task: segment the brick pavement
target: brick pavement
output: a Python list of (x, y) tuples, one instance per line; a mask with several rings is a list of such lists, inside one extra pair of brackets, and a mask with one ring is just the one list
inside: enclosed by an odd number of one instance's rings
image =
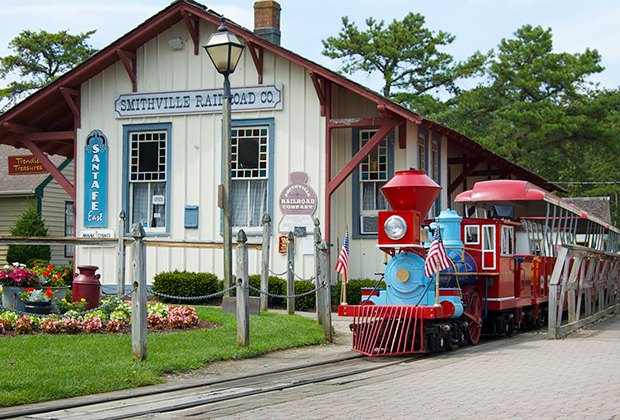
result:
[(611, 419), (620, 418), (620, 317), (615, 316), (561, 340), (549, 340), (544, 333), (529, 333), (397, 366), (384, 370), (380, 375), (366, 374), (356, 380), (336, 381), (292, 390), (274, 397), (272, 401), (262, 401), (251, 410), (246, 403), (242, 413), (226, 413), (225, 418), (252, 419), (292, 419), (377, 418), (461, 419), (466, 418), (499, 419)]

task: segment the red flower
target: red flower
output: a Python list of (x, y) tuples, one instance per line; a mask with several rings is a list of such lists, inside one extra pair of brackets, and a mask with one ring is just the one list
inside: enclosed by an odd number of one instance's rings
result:
[(32, 288), (26, 288), (26, 290), (25, 288), (26, 292), (32, 292), (36, 289)]
[(54, 268), (54, 266), (52, 265), (48, 265), (48, 269), (51, 270), (55, 269)]

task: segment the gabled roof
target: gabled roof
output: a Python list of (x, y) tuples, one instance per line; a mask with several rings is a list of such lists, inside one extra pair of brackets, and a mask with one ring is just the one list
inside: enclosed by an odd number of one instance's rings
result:
[[(6, 145), (0, 144), (0, 178), (3, 180), (0, 183), (0, 196), (5, 195), (34, 195), (37, 188), (47, 180), (51, 176), (47, 173), (39, 174), (20, 175), (8, 176), (8, 156), (21, 155), (28, 154), (22, 150)], [(52, 156), (50, 160), (58, 167), (65, 159), (60, 156)]]
[[(0, 116), (0, 144), (7, 144), (20, 147), (18, 136), (13, 133), (15, 127), (26, 126), (46, 131), (73, 131), (73, 114), (60, 88), (79, 90), (81, 84), (121, 59), (118, 52), (132, 52), (157, 35), (187, 17), (194, 16), (218, 25), (220, 18), (219, 14), (192, 0), (178, 0), (167, 7), (134, 29), (112, 43), (66, 74), (30, 96)], [(425, 118), (410, 110), (369, 89), (291, 51), (263, 39), (250, 30), (227, 20), (228, 29), (248, 42), (289, 60), (331, 82), (348, 89), (371, 101), (380, 105), (390, 112), (447, 136), (453, 144), (465, 151), (481, 156), (488, 162), (505, 169), (519, 178), (527, 179), (550, 190), (564, 191), (562, 188), (490, 151), (469, 138), (451, 129), (429, 119)], [(49, 154), (58, 154), (73, 158), (73, 145), (63, 140), (39, 142), (40, 149)]]

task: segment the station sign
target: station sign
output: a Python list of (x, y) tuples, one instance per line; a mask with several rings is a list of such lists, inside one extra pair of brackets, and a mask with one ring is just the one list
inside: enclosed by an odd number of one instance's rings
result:
[[(205, 90), (179, 91), (144, 93), (132, 93), (119, 95), (114, 102), (114, 113), (115, 119), (148, 116), (201, 114), (216, 113), (221, 113), (223, 104), (223, 89), (207, 89)], [(272, 85), (266, 85), (232, 88), (231, 111), (276, 110), (283, 110), (282, 83), (277, 83)]]

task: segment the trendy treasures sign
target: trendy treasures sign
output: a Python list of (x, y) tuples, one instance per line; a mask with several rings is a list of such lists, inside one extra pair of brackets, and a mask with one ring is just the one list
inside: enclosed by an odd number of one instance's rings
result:
[(24, 155), (20, 156), (7, 156), (8, 164), (8, 175), (20, 175), (41, 174), (49, 172), (42, 166), (37, 157), (33, 155)]
[[(223, 89), (209, 89), (207, 90), (162, 92), (150, 93), (135, 93), (119, 95), (115, 101), (115, 118), (124, 118), (144, 116), (201, 114), (222, 112), (223, 96)], [(232, 97), (231, 111), (272, 110), (282, 110), (282, 83), (277, 84), (235, 88), (231, 89)]]
[(84, 200), (84, 226), (88, 228), (91, 227), (107, 227), (107, 194), (108, 172), (108, 142), (106, 137), (102, 131), (98, 130), (92, 130), (87, 137), (85, 147)]

